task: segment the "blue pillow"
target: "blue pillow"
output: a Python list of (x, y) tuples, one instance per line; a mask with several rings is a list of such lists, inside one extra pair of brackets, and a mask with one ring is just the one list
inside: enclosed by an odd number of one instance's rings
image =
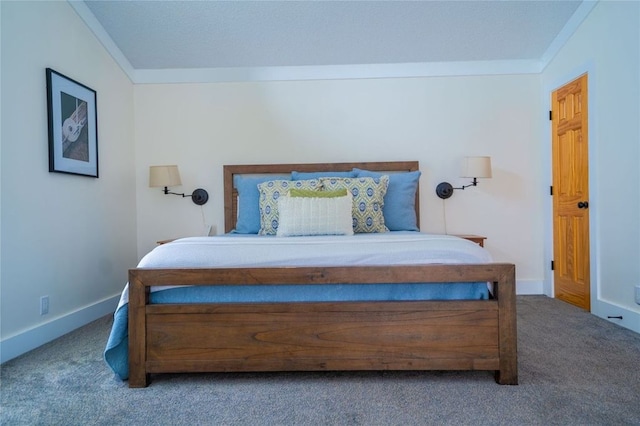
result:
[(257, 234), (261, 226), (259, 206), (259, 200), (260, 194), (258, 188), (258, 184), (275, 179), (290, 179), (290, 175), (268, 175), (270, 176), (254, 177), (234, 176), (234, 185), (238, 192), (238, 215), (235, 228), (231, 233), (248, 234)]
[(396, 173), (385, 173), (369, 171), (355, 168), (354, 170), (357, 174), (357, 177), (379, 177), (386, 174), (389, 176), (389, 183), (384, 199), (383, 213), (385, 224), (390, 231), (419, 231), (415, 209), (415, 197), (421, 172), (419, 171)]
[(291, 171), (291, 179), (295, 181), (300, 180), (304, 180), (317, 179), (323, 177), (332, 177), (349, 178), (353, 178), (358, 177), (355, 169), (350, 171), (338, 172), (303, 172)]

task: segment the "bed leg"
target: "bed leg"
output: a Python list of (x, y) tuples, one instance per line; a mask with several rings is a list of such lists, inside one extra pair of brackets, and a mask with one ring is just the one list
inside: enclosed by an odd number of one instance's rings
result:
[(149, 300), (149, 287), (146, 288), (133, 269), (129, 274), (129, 294), (128, 317), (129, 345), (129, 387), (134, 388), (147, 387), (149, 382), (149, 375), (146, 371), (146, 306)]
[(499, 365), (500, 369), (495, 372), (495, 379), (497, 383), (505, 385), (518, 385), (517, 348), (516, 300), (515, 295), (515, 266), (513, 265), (501, 276), (499, 281), (494, 283), (495, 294), (498, 300), (499, 310), (499, 351), (500, 361)]
[(129, 387), (132, 388), (143, 388), (148, 386), (150, 378), (150, 375), (143, 372), (141, 373), (143, 374), (135, 374), (135, 375), (131, 372), (130, 371), (130, 376), (128, 380), (129, 382)]

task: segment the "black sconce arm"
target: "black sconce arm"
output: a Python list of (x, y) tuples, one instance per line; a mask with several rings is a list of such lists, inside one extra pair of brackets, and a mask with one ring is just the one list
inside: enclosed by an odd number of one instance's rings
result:
[(473, 186), (477, 186), (477, 178), (474, 177), (472, 183), (468, 184), (469, 185), (464, 185), (458, 188), (452, 188), (455, 189), (461, 189), (463, 190), (468, 187)]
[(164, 194), (168, 195), (169, 194), (181, 196), (184, 198), (190, 197), (195, 204), (200, 205), (204, 205), (208, 200), (208, 194), (206, 190), (199, 188), (193, 191), (192, 195), (187, 195), (183, 193), (177, 193), (169, 191), (166, 185), (163, 190)]
[(436, 193), (438, 197), (442, 199), (446, 199), (450, 198), (453, 194), (453, 190), (463, 190), (468, 187), (473, 186), (477, 186), (477, 178), (474, 177), (472, 183), (456, 188), (454, 188), (451, 184), (447, 182), (443, 182), (439, 184), (436, 188)]

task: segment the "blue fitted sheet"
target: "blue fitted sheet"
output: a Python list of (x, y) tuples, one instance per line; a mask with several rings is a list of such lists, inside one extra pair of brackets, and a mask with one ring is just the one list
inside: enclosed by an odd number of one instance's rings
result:
[[(426, 300), (489, 300), (489, 292), (486, 282), (476, 283), (397, 284), (292, 285), (270, 286), (205, 286), (173, 288), (150, 293), (150, 303), (202, 303), (206, 302), (227, 303), (258, 302), (323, 302), (346, 301), (403, 301)], [(124, 304), (115, 312), (113, 326), (104, 353), (104, 360), (120, 379), (126, 380), (129, 374), (128, 359), (128, 304)]]

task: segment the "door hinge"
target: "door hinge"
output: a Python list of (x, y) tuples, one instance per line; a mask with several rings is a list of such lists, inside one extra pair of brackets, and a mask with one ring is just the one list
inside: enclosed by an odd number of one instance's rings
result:
[(550, 186), (550, 195), (553, 196), (553, 186)]
[(550, 110), (549, 113), (549, 119), (551, 122), (552, 118), (552, 110)]
[(552, 271), (555, 270), (555, 267), (553, 259), (551, 262), (551, 269)]

